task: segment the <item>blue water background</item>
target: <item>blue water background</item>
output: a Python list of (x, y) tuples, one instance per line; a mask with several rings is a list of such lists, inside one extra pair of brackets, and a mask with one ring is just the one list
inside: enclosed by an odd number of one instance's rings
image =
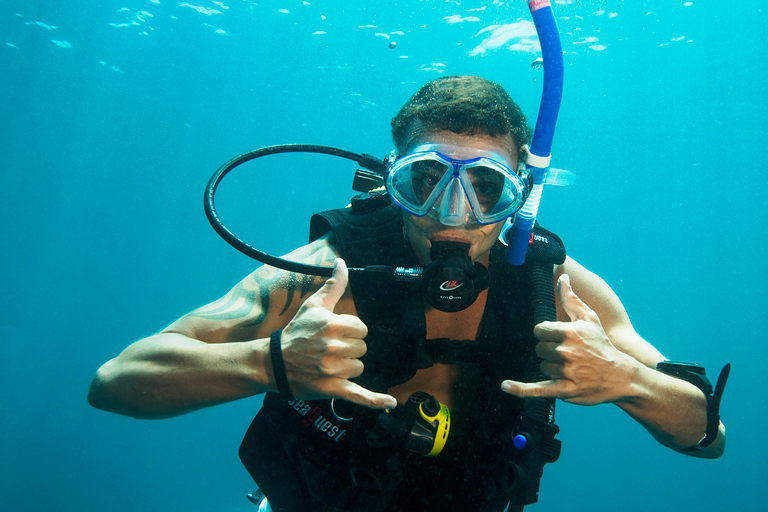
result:
[[(530, 65), (538, 55), (524, 2), (382, 0), (375, 2), (196, 0), (176, 4), (167, 0), (38, 2), (4, 0), (0, 6), (0, 168), (3, 182), (0, 321), (0, 509), (11, 511), (255, 511), (243, 496), (255, 488), (236, 456), (239, 441), (261, 401), (258, 397), (163, 421), (142, 421), (90, 409), (85, 397), (93, 371), (131, 342), (159, 330), (184, 313), (221, 296), (256, 265), (220, 240), (204, 219), (201, 201), (206, 179), (229, 157), (264, 145), (291, 142), (326, 144), (382, 156), (389, 151), (388, 120), (421, 83), (444, 74), (477, 74), (500, 82), (534, 121), (541, 89), (541, 70)], [(716, 462), (686, 458), (662, 447), (616, 406), (558, 406), (563, 443), (562, 460), (546, 467), (540, 501), (531, 511), (766, 510), (767, 447), (765, 297), (767, 135), (765, 9), (760, 2), (633, 1), (556, 2), (565, 53), (566, 90), (553, 149), (553, 165), (579, 174), (575, 186), (545, 190), (540, 222), (561, 235), (574, 258), (603, 277), (621, 297), (637, 330), (670, 358), (698, 361), (714, 374), (727, 361), (734, 366), (721, 411), (729, 434), (727, 454)], [(245, 238), (275, 254), (305, 243), (310, 213), (345, 204), (351, 195), (351, 168), (343, 162), (308, 157), (265, 164), (237, 176), (222, 192), (222, 212)]]

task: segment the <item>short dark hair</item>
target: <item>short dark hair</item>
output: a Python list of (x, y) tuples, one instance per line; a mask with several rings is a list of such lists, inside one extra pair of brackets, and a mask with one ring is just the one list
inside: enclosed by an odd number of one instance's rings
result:
[(420, 88), (405, 104), (391, 122), (393, 141), (400, 155), (405, 151), (411, 134), (417, 123), (424, 127), (441, 130), (446, 130), (460, 134), (474, 135), (479, 134), (494, 137), (511, 135), (518, 151), (530, 141), (531, 130), (522, 111), (501, 86), (489, 80), (474, 76), (446, 76), (429, 82)]

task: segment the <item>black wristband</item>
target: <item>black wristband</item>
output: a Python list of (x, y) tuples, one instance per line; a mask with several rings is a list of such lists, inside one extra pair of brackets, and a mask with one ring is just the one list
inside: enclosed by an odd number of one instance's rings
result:
[(730, 364), (726, 364), (719, 376), (714, 389), (703, 368), (695, 364), (676, 361), (664, 361), (657, 364), (656, 370), (674, 377), (687, 381), (701, 390), (705, 395), (707, 402), (707, 424), (704, 436), (697, 445), (677, 450), (683, 452), (693, 452), (705, 449), (718, 437), (720, 421), (719, 411), (721, 398), (730, 372)]
[(288, 399), (293, 400), (294, 398), (291, 392), (285, 369), (285, 366), (282, 354), (281, 339), (282, 330), (278, 330), (271, 333), (270, 344), (270, 355), (275, 379), (279, 394)]

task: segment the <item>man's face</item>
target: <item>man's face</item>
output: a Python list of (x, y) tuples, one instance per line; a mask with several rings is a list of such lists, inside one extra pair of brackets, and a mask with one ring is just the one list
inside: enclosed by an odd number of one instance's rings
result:
[[(406, 233), (414, 250), (423, 266), (431, 261), (430, 252), (433, 241), (458, 241), (470, 244), (469, 256), (474, 261), (478, 261), (487, 265), (489, 252), (499, 235), (503, 226), (503, 221), (494, 224), (482, 225), (476, 223), (460, 226), (447, 226), (431, 215), (419, 217), (404, 212)], [(419, 131), (409, 143), (407, 153), (422, 144), (443, 144), (478, 149), (495, 153), (503, 157), (510, 169), (518, 169), (518, 151), (510, 136), (494, 137), (483, 135), (468, 135), (458, 134), (448, 131), (427, 131)]]

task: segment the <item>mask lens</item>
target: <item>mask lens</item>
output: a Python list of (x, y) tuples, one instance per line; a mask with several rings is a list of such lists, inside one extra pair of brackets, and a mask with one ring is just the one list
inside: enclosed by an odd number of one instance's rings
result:
[(493, 160), (481, 159), (482, 160), (466, 164), (461, 174), (464, 181), (469, 182), (471, 186), (466, 187), (468, 197), (479, 223), (487, 224), (500, 221), (510, 216), (522, 206), (526, 194), (525, 187), (521, 179), (507, 167)]
[[(394, 163), (389, 171), (386, 184), (388, 192), (394, 201), (411, 214), (419, 216), (427, 215), (433, 207), (439, 210), (440, 219), (444, 224), (450, 216), (449, 225), (457, 225), (459, 218), (472, 217), (482, 225), (498, 222), (511, 215), (523, 204), (526, 191), (522, 180), (497, 155), (488, 153), (466, 160), (456, 160), (455, 153), (461, 155), (478, 151), (453, 146), (425, 145), (417, 148), (415, 152), (405, 156)], [(460, 202), (454, 186), (460, 186), (467, 195)]]
[(450, 177), (451, 170), (450, 161), (433, 153), (416, 153), (406, 156), (394, 163), (389, 171), (386, 183), (387, 190), (396, 203), (409, 212), (418, 216), (422, 216), (429, 212)]
[(497, 171), (483, 166), (471, 168), (468, 174), (479, 205), (483, 214), (488, 214), (492, 213), (498, 204), (504, 191), (505, 185), (505, 177)]
[(420, 204), (425, 204), (429, 199), (445, 174), (448, 170), (448, 166), (436, 160), (422, 160), (413, 163), (411, 166), (411, 178), (414, 197)]

